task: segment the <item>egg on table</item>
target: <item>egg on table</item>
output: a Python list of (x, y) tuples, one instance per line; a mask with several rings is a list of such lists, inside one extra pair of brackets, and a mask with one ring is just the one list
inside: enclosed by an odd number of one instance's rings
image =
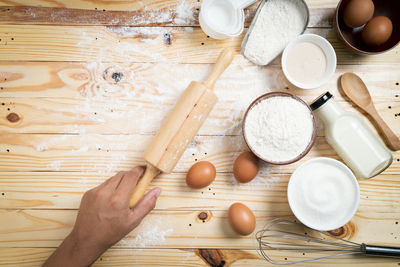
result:
[(369, 46), (378, 46), (384, 43), (389, 39), (391, 35), (393, 30), (393, 26), (391, 20), (385, 16), (379, 16), (374, 18), (368, 22), (362, 31), (361, 35), (363, 42)]
[(252, 153), (248, 151), (241, 153), (236, 159), (234, 163), (233, 170), (234, 176), (238, 182), (245, 183), (249, 182), (255, 178), (257, 174), (259, 169), (258, 162), (258, 158)]
[(216, 176), (216, 170), (215, 166), (211, 163), (207, 161), (202, 161), (194, 164), (189, 170), (186, 176), (186, 182), (189, 187), (194, 188), (202, 188), (207, 186), (211, 184), (214, 180)]
[(243, 235), (247, 235), (251, 234), (254, 230), (256, 225), (256, 219), (252, 211), (245, 205), (241, 203), (238, 202), (231, 205), (228, 211), (228, 219), (229, 223), (233, 230), (239, 234)]
[(361, 26), (368, 22), (372, 17), (375, 9), (374, 4), (371, 0), (351, 0), (345, 7), (344, 11), (343, 12), (343, 20), (346, 25), (351, 28), (356, 28)]

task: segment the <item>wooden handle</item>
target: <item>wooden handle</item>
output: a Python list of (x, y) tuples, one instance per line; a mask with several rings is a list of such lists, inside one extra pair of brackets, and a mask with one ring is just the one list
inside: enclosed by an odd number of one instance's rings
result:
[(376, 110), (372, 111), (369, 111), (369, 113), (376, 123), (380, 129), (382, 133), (386, 143), (389, 148), (394, 151), (400, 150), (400, 140), (397, 136), (390, 128), (377, 112)]
[(203, 84), (210, 89), (213, 89), (216, 81), (219, 77), (225, 70), (230, 64), (232, 62), (234, 55), (234, 49), (232, 48), (225, 48), (220, 54), (212, 71), (205, 81), (204, 80)]
[(130, 208), (133, 208), (142, 198), (146, 189), (153, 179), (155, 177), (159, 174), (160, 174), (160, 170), (159, 170), (152, 165), (148, 163), (145, 172), (142, 177), (138, 182), (131, 196), (129, 204)]

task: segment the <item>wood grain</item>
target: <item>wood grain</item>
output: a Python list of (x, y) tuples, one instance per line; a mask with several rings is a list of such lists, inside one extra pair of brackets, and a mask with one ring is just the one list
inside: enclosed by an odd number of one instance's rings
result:
[[(55, 133), (78, 134), (90, 133), (105, 134), (154, 134), (160, 127), (162, 120), (172, 108), (177, 98), (163, 95), (165, 96), (156, 96), (151, 99), (124, 99), (96, 98), (92, 100), (61, 98), (0, 98), (0, 132), (5, 133)], [(247, 98), (237, 99), (232, 102), (224, 102), (220, 99), (199, 131), (199, 135), (237, 135), (241, 134), (242, 120), (245, 111), (253, 98)], [(400, 110), (399, 102), (376, 102), (375, 105), (379, 113), (397, 135), (400, 134), (399, 114)], [(354, 109), (348, 102), (339, 102), (346, 109), (361, 114), (359, 110)], [(318, 135), (322, 137), (322, 124), (318, 123)], [(239, 110), (237, 105), (242, 105)]]
[[(107, 251), (95, 262), (93, 266), (159, 266), (161, 261), (166, 266), (199, 267), (209, 266), (214, 267), (223, 261), (225, 262), (225, 266), (245, 266), (251, 264), (251, 266), (266, 266), (266, 262), (260, 258), (255, 250), (235, 249), (153, 249), (116, 249), (112, 248)], [(0, 248), (0, 266), (19, 267), (23, 267), (40, 266), (54, 250), (53, 248)], [(329, 266), (357, 266), (374, 267), (378, 266), (387, 267), (393, 267), (397, 265), (398, 259), (360, 256), (349, 256), (302, 264), (296, 264), (296, 266), (306, 267), (311, 266), (321, 266), (325, 264)], [(283, 261), (287, 258), (291, 260), (308, 258), (310, 256), (300, 257), (302, 256), (289, 257), (276, 252), (269, 252), (269, 254), (274, 256), (278, 259)]]
[[(201, 2), (195, 0), (141, 1), (119, 0), (0, 0), (0, 259), (0, 266), (39, 266), (68, 233), (73, 225), (82, 193), (99, 184), (116, 172), (143, 163), (142, 153), (163, 119), (191, 80), (202, 80), (208, 73), (223, 46), (240, 50), (241, 37), (218, 42), (209, 38), (199, 28), (197, 17)], [(317, 156), (338, 157), (324, 139), (323, 128), (319, 126), (316, 146), (301, 162), (282, 167), (262, 165), (259, 177), (249, 184), (236, 184), (231, 172), (233, 159), (246, 148), (240, 134), (240, 124), (244, 110), (255, 97), (269, 91), (283, 90), (296, 94), (309, 103), (328, 89), (345, 109), (362, 114), (341, 93), (336, 80), (344, 72), (356, 72), (366, 83), (380, 114), (396, 134), (400, 136), (400, 47), (379, 56), (365, 57), (350, 54), (337, 39), (332, 29), (332, 17), (338, 0), (306, 0), (311, 14), (308, 32), (320, 34), (332, 42), (338, 57), (338, 69), (329, 83), (318, 89), (305, 91), (291, 86), (282, 74), (279, 57), (269, 67), (256, 67), (239, 55), (216, 85), (219, 103), (180, 161), (174, 173), (161, 175), (152, 185), (162, 187), (163, 191), (156, 208), (135, 231), (103, 255), (93, 266), (266, 266), (265, 262), (256, 254), (253, 237), (238, 237), (227, 226), (226, 209), (234, 201), (241, 201), (255, 211), (259, 229), (270, 216), (293, 218), (286, 199), (286, 186), (291, 173), (300, 163)], [(398, 245), (400, 237), (400, 154), (395, 152), (393, 165), (383, 174), (368, 180), (360, 180), (361, 196), (359, 210), (350, 223), (340, 229), (341, 237), (359, 242)], [(191, 190), (184, 184), (186, 170), (197, 160), (209, 160), (217, 166), (217, 178), (211, 186), (202, 190)], [(348, 257), (298, 266), (399, 266), (398, 259)], [(313, 257), (273, 252), (281, 261)], [(257, 3), (245, 11), (246, 27), (250, 23), (256, 8)], [(193, 18), (180, 20), (178, 9), (192, 10)], [(197, 216), (204, 211), (208, 216), (204, 222)]]
[[(226, 227), (228, 223), (226, 210), (221, 211), (215, 210), (200, 209), (195, 211), (155, 210), (145, 217), (141, 224), (123, 239), (115, 245), (115, 247), (134, 248), (148, 247), (171, 248), (233, 248), (250, 249), (254, 248), (254, 236), (237, 236), (230, 227)], [(76, 214), (75, 210), (28, 210), (0, 210), (3, 226), (0, 232), (0, 247), (56, 247), (71, 230), (75, 220)], [(396, 223), (399, 219), (399, 212), (373, 212), (367, 210), (363, 212), (358, 212), (349, 223), (356, 226), (349, 235), (351, 240), (355, 242), (364, 242), (393, 245), (398, 244), (399, 232), (394, 230), (400, 228)], [(254, 212), (257, 222), (256, 232), (269, 220), (274, 217), (294, 219), (291, 212), (267, 205), (268, 209)], [(207, 219), (201, 220), (197, 217), (202, 211), (207, 213)]]
[[(19, 97), (40, 98), (47, 97), (80, 98), (90, 101), (103, 97), (135, 100), (140, 102), (142, 99), (161, 98), (163, 102), (171, 102), (188, 86), (191, 81), (203, 81), (212, 68), (214, 64), (175, 64), (159, 62), (153, 63), (110, 63), (92, 62), (88, 63), (68, 62), (0, 62), (0, 97)], [(280, 66), (274, 65), (266, 67), (258, 67), (251, 63), (241, 56), (237, 57), (216, 83), (215, 91), (224, 105), (229, 105), (239, 98), (253, 99), (257, 96), (270, 90), (283, 90), (297, 95), (309, 102), (328, 90), (334, 95), (336, 100), (349, 100), (342, 92), (338, 79), (344, 73), (356, 70), (357, 75), (361, 77), (366, 84), (374, 101), (391, 102), (400, 102), (400, 76), (397, 65), (339, 65), (332, 79), (326, 84), (317, 89), (309, 90), (303, 90), (295, 87), (286, 80)], [(157, 79), (154, 79), (154, 73), (157, 73)], [(185, 72), (184, 76), (178, 75)]]
[[(103, 174), (112, 174), (119, 170), (127, 170), (136, 165), (144, 165), (143, 153), (153, 136), (149, 135), (98, 135), (94, 134), (74, 135), (28, 134), (2, 134), (0, 138), (0, 171), (66, 171), (71, 172), (94, 171)], [(231, 173), (234, 159), (242, 152), (248, 150), (241, 135), (237, 136), (196, 136), (183, 155), (174, 170), (176, 172), (186, 173), (190, 166), (196, 162), (204, 160), (212, 162), (220, 173)], [(268, 165), (263, 166), (270, 173), (290, 173), (302, 163), (313, 157), (323, 156), (339, 159), (333, 149), (326, 142), (323, 136), (317, 138), (315, 145), (306, 157), (293, 164), (280, 166)], [(397, 174), (400, 170), (400, 152), (393, 152), (394, 162), (384, 173)]]
[[(185, 173), (162, 174), (154, 180), (150, 187), (161, 187), (163, 191), (155, 209), (182, 210), (225, 210), (234, 201), (241, 201), (254, 211), (263, 211), (268, 207), (267, 211), (281, 211), (290, 214), (290, 210), (287, 202), (286, 189), (291, 174), (271, 173), (264, 168), (255, 180), (247, 184), (238, 184), (231, 173), (218, 173), (215, 181), (208, 187), (201, 189), (189, 189), (185, 182)], [(115, 173), (108, 174), (92, 172), (0, 172), (0, 208), (13, 209), (78, 209), (81, 197), (84, 192), (98, 185)], [(393, 213), (393, 216), (400, 216), (400, 184), (397, 174), (382, 174), (370, 180), (359, 179), (361, 194), (361, 200), (358, 213)], [(232, 200), (232, 191), (236, 197)]]
[[(198, 28), (190, 28), (175, 27), (171, 28), (159, 27), (134, 27), (74, 26), (13, 25), (0, 25), (0, 56), (1, 60), (16, 61), (88, 61), (111, 62), (156, 62), (193, 63), (214, 63), (221, 49), (225, 47), (231, 47), (239, 51), (242, 37), (219, 41), (209, 38)], [(315, 33), (326, 37), (334, 47), (337, 55), (338, 64), (399, 64), (399, 47), (385, 53), (374, 56), (360, 56), (350, 53), (337, 38), (332, 29), (308, 29), (307, 33)]]
[[(174, 26), (199, 27), (198, 19), (200, 6), (197, 1), (193, 3), (185, 3), (186, 7), (191, 10), (192, 16), (187, 19), (182, 19), (177, 11), (178, 6), (165, 9), (151, 9), (147, 6), (131, 10), (132, 5), (126, 10), (120, 10), (118, 11), (98, 8), (90, 9), (64, 8), (59, 7), (25, 6), (8, 6), (0, 7), (0, 24), (18, 24), (41, 25), (92, 25), (127, 26)], [(308, 27), (332, 27), (333, 17), (335, 10), (334, 8), (311, 8)], [(245, 10), (245, 27), (249, 26), (255, 14), (257, 5), (254, 5)]]
[[(117, 10), (121, 11), (128, 10), (130, 11), (148, 9), (148, 10), (171, 9), (176, 9), (177, 6), (183, 2), (187, 6), (198, 6), (201, 4), (196, 0), (187, 0), (183, 1), (179, 0), (170, 0), (166, 1), (162, 0), (148, 0), (136, 1), (122, 0), (118, 1), (100, 0), (54, 0), (50, 1), (46, 0), (30, 0), (28, 5), (25, 0), (0, 0), (0, 6), (31, 6), (67, 8), (82, 9), (96, 9), (100, 10), (104, 9), (109, 10)], [(336, 7), (338, 0), (306, 0), (307, 5), (311, 8), (331, 8)], [(257, 5), (257, 3), (252, 6), (248, 9), (254, 9)]]

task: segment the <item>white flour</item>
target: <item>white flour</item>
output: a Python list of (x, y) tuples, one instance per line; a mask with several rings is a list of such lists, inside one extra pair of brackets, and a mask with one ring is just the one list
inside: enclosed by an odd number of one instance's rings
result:
[(174, 19), (174, 23), (178, 24), (176, 25), (182, 25), (194, 23), (195, 19), (193, 12), (192, 7), (190, 3), (186, 3), (185, 0), (182, 0), (179, 4), (176, 9), (176, 16)]
[(268, 65), (275, 57), (279, 55), (290, 41), (297, 36), (302, 33), (307, 20), (305, 7), (300, 0), (268, 0), (262, 8), (258, 16), (251, 33), (249, 35), (248, 40), (244, 48), (244, 55), (252, 62), (259, 65)]
[(248, 113), (245, 124), (245, 129), (247, 140), (249, 144), (259, 156), (270, 161), (277, 162), (285, 162), (293, 159), (302, 153), (307, 147), (312, 137), (313, 129), (313, 124), (311, 112), (304, 104), (290, 97), (277, 96), (263, 100), (253, 107)]

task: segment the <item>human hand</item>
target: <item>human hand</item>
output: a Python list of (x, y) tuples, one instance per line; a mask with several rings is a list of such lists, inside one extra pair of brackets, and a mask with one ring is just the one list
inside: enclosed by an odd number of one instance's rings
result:
[(60, 261), (52, 261), (52, 257), (56, 259), (63, 258), (60, 251), (70, 255), (66, 258), (72, 266), (87, 266), (94, 262), (103, 252), (116, 243), (136, 227), (149, 212), (155, 207), (156, 201), (161, 192), (161, 188), (155, 188), (148, 192), (144, 197), (133, 209), (129, 208), (129, 199), (138, 180), (144, 172), (144, 167), (137, 167), (127, 172), (120, 172), (106, 181), (102, 184), (86, 192), (82, 198), (80, 207), (73, 230), (63, 243), (43, 266), (55, 266), (60, 263), (62, 264), (57, 266), (68, 266)]

